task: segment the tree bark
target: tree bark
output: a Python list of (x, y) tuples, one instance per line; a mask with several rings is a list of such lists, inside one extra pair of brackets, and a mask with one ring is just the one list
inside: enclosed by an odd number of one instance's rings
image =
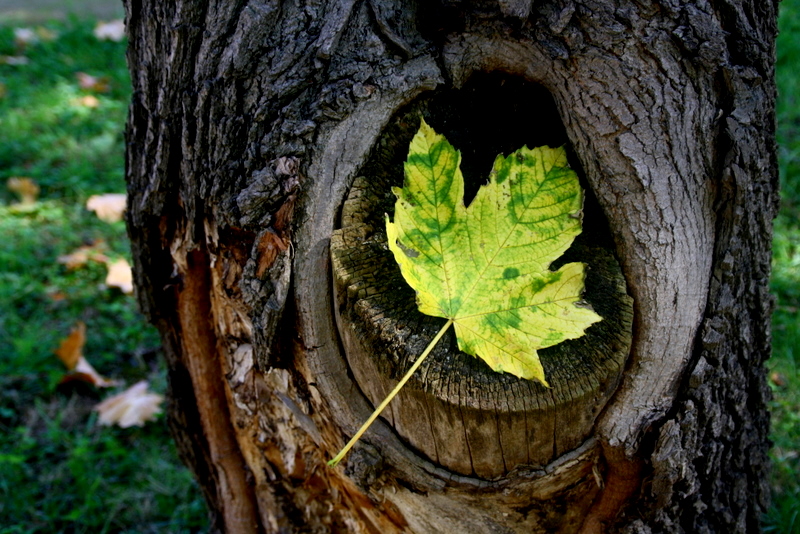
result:
[[(382, 0), (171, 2), (125, 0), (133, 92), (127, 132), (128, 221), (140, 304), (162, 334), (169, 364), (171, 424), (181, 453), (206, 493), (213, 530), (229, 532), (756, 532), (767, 501), (768, 394), (763, 363), (769, 355), (771, 222), (778, 204), (774, 128), (774, 51), (777, 3), (751, 0), (633, 1), (583, 0)], [(351, 274), (341, 275), (335, 243), (350, 230), (351, 207), (364, 183), (398, 185), (398, 161), (421, 114), (463, 151), (467, 189), (476, 190), (494, 155), (528, 144), (565, 144), (586, 189), (586, 248), (572, 254), (612, 258), (615, 269), (594, 271), (619, 297), (597, 299), (619, 316), (619, 334), (575, 346), (573, 364), (553, 353), (544, 365), (566, 365), (551, 394), (500, 375), (493, 377), (451, 346), (432, 361), (461, 361), (414, 391), (373, 428), (339, 468), (324, 465), (370, 413), (382, 380), (389, 384), (431, 335), (428, 322), (412, 319), (399, 331), (391, 322), (358, 319), (358, 312), (378, 302)], [(358, 355), (361, 340), (381, 337), (389, 358), (373, 366)], [(374, 231), (383, 214), (381, 200), (357, 210), (360, 223)], [(347, 255), (371, 254), (373, 234), (366, 231), (348, 239)], [(408, 309), (403, 292), (383, 294), (389, 309)], [(417, 416), (429, 437), (412, 436)], [(589, 285), (586, 300), (599, 294)]]

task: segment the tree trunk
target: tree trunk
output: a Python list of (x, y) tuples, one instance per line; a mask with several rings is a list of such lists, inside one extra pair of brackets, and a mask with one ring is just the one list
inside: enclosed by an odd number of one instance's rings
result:
[[(227, 532), (756, 532), (767, 499), (768, 395), (763, 364), (769, 353), (771, 223), (778, 203), (774, 132), (774, 50), (777, 3), (748, 0), (639, 1), (579, 0), (325, 0), (317, 2), (166, 2), (126, 0), (133, 93), (127, 136), (128, 218), (140, 304), (161, 331), (169, 363), (171, 424), (181, 453), (205, 490), (214, 529)], [(553, 389), (495, 373), (446, 342), (339, 467), (325, 466), (431, 338), (437, 322), (418, 315), (394, 265), (386, 260), (382, 219), (392, 208), (390, 187), (402, 183), (402, 160), (422, 116), (462, 151), (468, 192), (483, 183), (495, 155), (527, 146), (565, 144), (586, 191), (584, 235), (567, 254), (590, 265), (585, 297), (605, 319), (585, 337), (541, 356)]]

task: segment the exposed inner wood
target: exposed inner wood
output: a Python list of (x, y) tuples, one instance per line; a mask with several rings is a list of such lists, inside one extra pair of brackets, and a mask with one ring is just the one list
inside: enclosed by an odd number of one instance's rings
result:
[(619, 512), (623, 509), (625, 502), (633, 496), (641, 487), (643, 462), (638, 458), (627, 458), (621, 448), (610, 447), (606, 444), (603, 448), (604, 456), (607, 464), (603, 490), (593, 504), (578, 534), (600, 534), (607, 531)]
[(187, 254), (183, 288), (178, 297), (178, 311), (184, 360), (190, 375), (201, 421), (218, 482), (219, 502), (223, 507), (221, 512), (226, 533), (258, 533), (258, 525), (253, 489), (248, 483), (243, 461), (230, 421), (223, 368), (216, 350), (217, 344), (211, 319), (210, 280), (207, 255), (198, 249)]
[[(605, 320), (590, 328), (584, 337), (539, 351), (551, 389), (534, 382), (491, 371), (481, 360), (458, 351), (453, 332), (447, 335), (383, 415), (407, 444), (435, 463), (461, 474), (490, 478), (500, 477), (520, 465), (542, 466), (580, 445), (591, 433), (593, 422), (617, 385), (631, 342), (632, 303), (610, 244), (606, 226), (595, 206), (587, 206), (584, 233), (554, 267), (568, 261), (582, 261), (588, 264), (585, 299)], [(387, 129), (362, 173), (353, 185), (341, 213), (341, 227), (331, 238), (331, 247), (337, 319), (342, 340), (353, 375), (364, 394), (375, 406), (387, 395), (445, 321), (418, 313), (413, 292), (405, 283), (386, 245), (383, 214), (393, 212), (394, 198), (390, 187), (402, 185), (402, 164), (421, 115), (441, 132), (457, 109), (446, 109), (435, 96), (404, 109)], [(479, 93), (485, 90), (482, 84), (497, 85), (497, 78), (466, 88)], [(482, 183), (467, 175), (467, 196)], [(463, 162), (465, 169), (476, 166), (475, 160)], [(492, 137), (491, 127), (483, 135)], [(488, 175), (490, 160), (483, 172)], [(507, 142), (515, 143), (513, 133)]]

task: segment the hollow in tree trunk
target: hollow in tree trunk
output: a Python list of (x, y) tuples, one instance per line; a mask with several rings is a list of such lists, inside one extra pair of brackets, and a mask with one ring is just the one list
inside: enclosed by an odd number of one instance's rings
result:
[[(140, 305), (161, 331), (169, 364), (170, 422), (181, 453), (204, 489), (214, 529), (227, 532), (757, 532), (766, 497), (768, 395), (763, 364), (769, 353), (771, 223), (778, 201), (774, 133), (774, 50), (777, 4), (771, 1), (437, 0), (165, 2), (126, 0), (133, 93), (127, 132), (128, 218)], [(386, 249), (383, 216), (393, 208), (392, 186), (401, 185), (408, 144), (422, 117), (461, 150), (468, 197), (486, 180), (494, 156), (525, 146), (564, 145), (586, 191), (583, 234), (565, 256), (588, 264), (585, 298), (604, 318), (583, 337), (541, 352), (551, 388), (494, 372), (446, 339), (344, 462), (332, 470), (325, 465), (426, 346), (440, 322), (419, 314)]]

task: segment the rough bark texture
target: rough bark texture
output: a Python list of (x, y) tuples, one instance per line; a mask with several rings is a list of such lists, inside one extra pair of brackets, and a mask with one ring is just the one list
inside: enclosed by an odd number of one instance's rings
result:
[[(129, 224), (140, 304), (162, 333), (170, 366), (171, 420), (179, 448), (206, 491), (214, 529), (230, 532), (352, 531), (357, 532), (755, 532), (766, 500), (767, 396), (763, 362), (769, 355), (769, 243), (778, 200), (774, 132), (776, 2), (755, 0), (537, 0), (382, 0), (171, 2), (126, 0), (133, 92), (128, 129)], [(537, 125), (515, 123), (516, 105), (554, 106), (574, 159), (598, 208), (607, 241), (618, 258), (634, 308), (632, 343), (618, 386), (608, 402), (587, 403), (594, 422), (590, 437), (577, 439), (573, 450), (559, 450), (547, 465), (516, 465), (497, 476), (476, 470), (456, 472), (410, 449), (387, 422), (379, 422), (341, 467), (329, 470), (324, 464), (370, 413), (371, 405), (352, 377), (334, 317), (329, 243), (349, 188), (408, 105), (444, 91), (465, 91), (480, 73), (501, 73), (500, 102), (509, 112), (487, 121), (492, 133), (481, 137), (469, 128), (470, 108), (449, 137), (457, 147), (476, 139), (524, 140)], [(533, 92), (508, 90), (517, 83), (540, 85), (552, 95), (552, 105)]]

